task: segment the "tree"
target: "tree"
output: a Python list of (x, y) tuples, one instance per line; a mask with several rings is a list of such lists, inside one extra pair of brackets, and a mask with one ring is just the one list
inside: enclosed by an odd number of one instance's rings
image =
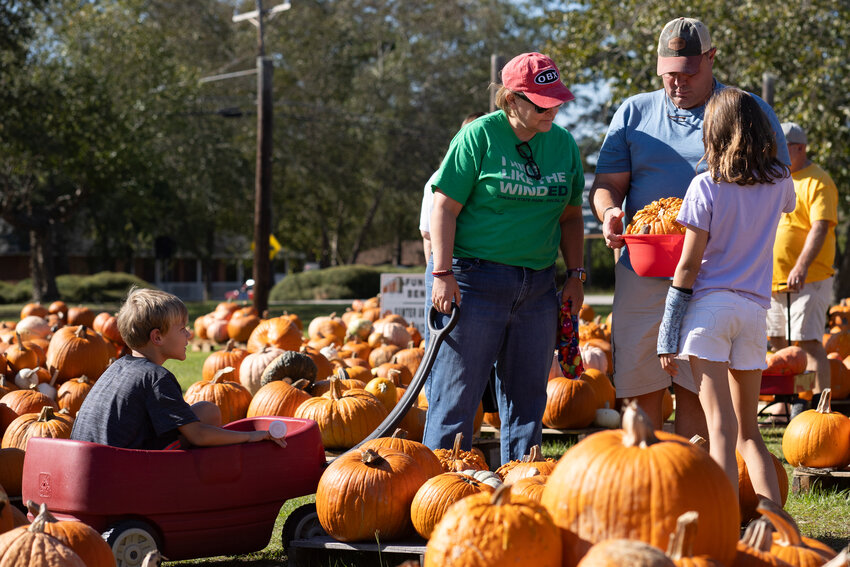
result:
[(608, 116), (629, 95), (662, 87), (655, 73), (658, 35), (666, 22), (678, 16), (696, 17), (706, 23), (718, 52), (715, 61), (715, 75), (722, 83), (736, 86), (760, 94), (764, 73), (770, 73), (777, 77), (774, 107), (780, 119), (797, 121), (807, 129), (811, 158), (829, 170), (839, 189), (842, 217), (840, 228), (844, 233), (836, 281), (836, 292), (839, 297), (850, 296), (850, 254), (846, 253), (850, 235), (850, 223), (846, 222), (850, 192), (850, 89), (850, 60), (846, 56), (850, 38), (850, 28), (846, 24), (850, 15), (850, 3), (824, 0), (808, 0), (792, 3), (767, 3), (751, 0), (702, 3), (697, 10), (692, 3), (680, 2), (658, 3), (639, 0), (605, 1), (562, 4), (547, 11), (544, 29), (556, 59), (568, 62), (562, 73), (577, 83), (611, 85), (612, 99), (596, 102)]

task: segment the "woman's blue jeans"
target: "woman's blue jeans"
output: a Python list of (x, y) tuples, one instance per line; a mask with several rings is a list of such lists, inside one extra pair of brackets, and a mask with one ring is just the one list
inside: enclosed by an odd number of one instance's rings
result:
[(429, 406), (423, 442), (432, 449), (451, 447), (458, 431), (464, 434), (463, 449), (470, 450), (473, 433), (473, 421), (494, 364), (501, 423), (501, 463), (519, 459), (530, 452), (531, 446), (542, 443), (542, 419), (546, 402), (546, 386), (556, 341), (558, 305), (554, 267), (539, 270), (505, 265), (478, 259), (454, 258), (452, 267), (461, 292), (460, 314), (457, 325), (443, 342), (425, 386)]

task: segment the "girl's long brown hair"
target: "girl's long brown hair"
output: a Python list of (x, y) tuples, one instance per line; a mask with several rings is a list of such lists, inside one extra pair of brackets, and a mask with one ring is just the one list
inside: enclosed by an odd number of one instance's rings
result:
[(775, 135), (769, 120), (752, 95), (737, 88), (727, 87), (714, 94), (707, 104), (703, 129), (705, 153), (700, 162), (705, 161), (712, 179), (716, 182), (725, 182), (743, 185), (753, 185), (761, 183), (772, 183), (776, 179), (787, 177), (789, 168), (777, 159), (777, 144)]

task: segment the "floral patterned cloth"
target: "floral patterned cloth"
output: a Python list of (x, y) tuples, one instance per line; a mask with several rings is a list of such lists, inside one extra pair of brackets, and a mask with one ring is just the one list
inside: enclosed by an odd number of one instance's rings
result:
[(571, 314), (571, 301), (567, 300), (561, 307), (559, 314), (559, 331), (556, 346), (559, 364), (565, 377), (572, 378), (578, 378), (584, 371), (584, 369), (579, 349), (578, 332), (578, 317)]

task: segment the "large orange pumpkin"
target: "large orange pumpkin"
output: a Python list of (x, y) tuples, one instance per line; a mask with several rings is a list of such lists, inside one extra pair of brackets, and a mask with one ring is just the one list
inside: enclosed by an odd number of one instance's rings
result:
[[(740, 454), (736, 450), (736, 457), (738, 473), (739, 499), (739, 504), (742, 522), (746, 523), (759, 517), (759, 513), (756, 509), (759, 503), (759, 498), (756, 494), (753, 487), (746, 464)], [(788, 475), (784, 468), (781, 461), (771, 453), (771, 459), (778, 478), (782, 503), (784, 505), (787, 499), (789, 485), (788, 480)]]
[(376, 397), (361, 389), (343, 391), (336, 377), (331, 377), (330, 391), (322, 396), (306, 400), (296, 409), (294, 417), (312, 419), (318, 423), (325, 449), (349, 449), (364, 439), (377, 428), (388, 414), (386, 409)]
[(599, 406), (595, 409), (604, 408), (606, 401), (611, 409), (616, 406), (616, 391), (611, 381), (605, 373), (596, 369), (590, 368), (585, 368), (584, 372), (579, 378), (591, 384), (595, 392)]
[(705, 450), (691, 444), (680, 436), (652, 430), (651, 420), (631, 401), (623, 412), (623, 429), (601, 431), (583, 439), (564, 454), (547, 481), (542, 502), (565, 535), (565, 567), (573, 567), (591, 545), (605, 539), (620, 538), (641, 540), (657, 547), (666, 547), (670, 533), (675, 530), (677, 518), (686, 511), (695, 510), (700, 514), (700, 527), (693, 549), (697, 555), (707, 554), (726, 564), (732, 564), (739, 532), (740, 518), (735, 492), (724, 472)]
[(698, 527), (698, 512), (691, 511), (683, 514), (677, 519), (676, 531), (671, 535), (667, 551), (667, 555), (677, 567), (724, 567), (721, 563), (705, 555), (694, 556), (693, 546)]
[(289, 351), (298, 351), (303, 341), (303, 336), (295, 321), (286, 315), (269, 319), (263, 319), (253, 330), (247, 341), (247, 351), (252, 352), (260, 351), (266, 345)]
[(111, 547), (105, 541), (99, 532), (82, 521), (61, 521), (51, 514), (44, 503), (39, 506), (29, 500), (27, 507), (34, 518), (33, 523), (44, 520), (44, 533), (54, 537), (72, 549), (84, 562), (87, 567), (115, 567), (116, 563)]
[(796, 567), (819, 567), (836, 555), (835, 551), (818, 542), (817, 546), (810, 546), (806, 540), (801, 535), (794, 519), (777, 504), (763, 497), (758, 506), (758, 511), (770, 521), (776, 531), (772, 541), (770, 553)]
[(590, 382), (579, 379), (573, 379), (565, 377), (557, 377), (547, 381), (547, 401), (542, 421), (546, 427), (561, 429), (582, 429), (591, 425), (595, 417), (595, 413), (599, 406), (596, 391)]
[(799, 374), (806, 371), (808, 360), (805, 351), (800, 347), (792, 345), (781, 349), (772, 354), (768, 353), (766, 356), (766, 360), (768, 367), (763, 372), (764, 374), (793, 375)]
[(15, 528), (0, 535), (0, 565), (36, 567), (88, 567), (75, 551), (61, 541), (45, 532), (45, 525), (46, 521), (42, 518), (29, 525)]
[(73, 420), (70, 416), (58, 412), (54, 413), (54, 409), (50, 406), (44, 406), (39, 413), (30, 413), (21, 415), (10, 424), (3, 435), (0, 447), (5, 448), (15, 447), (25, 451), (30, 438), (36, 437), (70, 439)]
[(221, 368), (229, 367), (233, 368), (233, 373), (230, 379), (239, 383), (239, 369), (242, 362), (249, 353), (245, 350), (236, 346), (235, 340), (230, 339), (226, 344), (224, 349), (212, 352), (204, 361), (202, 368), (202, 380), (211, 380)]
[(189, 386), (184, 394), (184, 398), (187, 403), (192, 404), (202, 401), (207, 401), (216, 405), (221, 412), (222, 423), (226, 424), (246, 417), (247, 410), (252, 400), (251, 393), (243, 386), (233, 379), (234, 367), (226, 367), (219, 370), (211, 380), (201, 380)]
[(303, 389), (309, 385), (309, 381), (301, 379), (291, 384), (282, 380), (272, 381), (263, 386), (255, 393), (247, 410), (246, 417), (265, 416), (276, 416), (293, 417), (297, 409), (303, 402), (313, 397)]
[(376, 449), (359, 449), (347, 452), (333, 461), (322, 474), (316, 492), (316, 506), (319, 522), (328, 533), (340, 541), (391, 541), (405, 536), (411, 533), (410, 506), (416, 492), (427, 479), (415, 460), (408, 455), (391, 448), (381, 447)]
[(507, 485), (502, 485), (491, 494), (484, 492), (468, 496), (449, 507), (433, 531), (426, 547), (424, 567), (437, 567), (505, 565), (534, 565), (538, 567), (560, 567), (562, 554), (561, 536), (558, 529), (547, 512), (540, 504), (521, 496), (512, 495)]
[(493, 487), (465, 474), (457, 472), (439, 473), (429, 479), (418, 489), (411, 504), (411, 518), (414, 528), (419, 535), (426, 539), (430, 537), (435, 527), (442, 518), (449, 507), (464, 497), (482, 492), (493, 493)]
[(0, 405), (5, 405), (10, 409), (18, 416), (28, 413), (36, 413), (41, 411), (42, 407), (47, 405), (52, 406), (56, 412), (60, 409), (58, 403), (35, 388), (25, 390), (14, 390), (4, 395), (0, 400)]
[(386, 447), (400, 451), (412, 457), (417, 463), (427, 478), (443, 473), (440, 461), (431, 449), (420, 442), (413, 440), (407, 439), (407, 432), (400, 428), (395, 430), (392, 436), (376, 438), (363, 443), (360, 448), (363, 449)]
[(820, 401), (816, 409), (804, 411), (791, 420), (783, 433), (782, 448), (786, 461), (794, 467), (801, 466), (816, 468), (836, 467), (840, 469), (850, 463), (850, 418), (840, 413), (831, 411), (831, 389), (825, 389), (821, 394)]
[(111, 359), (114, 355), (114, 351), (104, 339), (90, 328), (84, 325), (74, 326), (69, 325), (57, 330), (51, 339), (47, 354), (46, 365), (48, 369), (58, 369), (57, 384), (61, 383), (73, 378), (85, 375), (93, 380), (97, 380), (109, 365)]

